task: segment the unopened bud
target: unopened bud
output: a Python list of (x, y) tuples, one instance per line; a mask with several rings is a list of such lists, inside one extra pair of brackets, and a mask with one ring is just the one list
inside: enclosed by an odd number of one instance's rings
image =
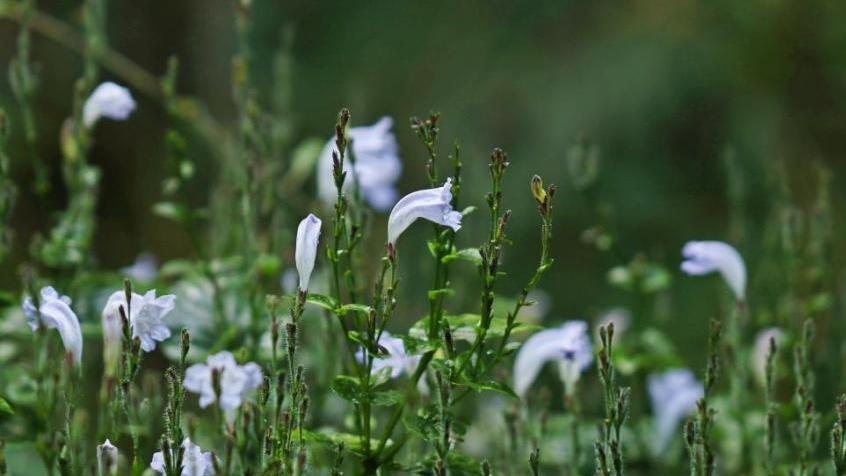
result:
[(546, 202), (547, 198), (547, 194), (544, 188), (543, 181), (539, 175), (534, 175), (531, 180), (530, 186), (531, 192), (536, 201), (540, 206), (544, 206)]

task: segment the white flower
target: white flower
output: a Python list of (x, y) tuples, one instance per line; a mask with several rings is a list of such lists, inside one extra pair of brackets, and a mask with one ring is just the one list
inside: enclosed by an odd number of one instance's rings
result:
[(154, 281), (158, 274), (158, 262), (154, 254), (148, 253), (143, 253), (138, 256), (133, 264), (127, 267), (121, 268), (120, 272), (134, 281), (139, 281), (147, 283)]
[(734, 293), (737, 299), (741, 301), (745, 300), (746, 274), (746, 268), (742, 258), (735, 248), (723, 242), (717, 241), (690, 241), (683, 247), (682, 252), (685, 259), (681, 265), (681, 270), (690, 275), (703, 275), (718, 271)]
[(105, 82), (96, 87), (86, 101), (83, 107), (83, 122), (85, 127), (89, 129), (93, 127), (100, 118), (104, 117), (115, 120), (126, 120), (135, 109), (136, 104), (129, 90), (112, 82)]
[(110, 319), (115, 319), (120, 322), (119, 308), (123, 307), (125, 312), (129, 312), (129, 319), (133, 338), (139, 338), (141, 342), (141, 348), (146, 352), (152, 352), (156, 347), (156, 342), (164, 341), (171, 336), (171, 332), (163, 321), (164, 317), (174, 309), (175, 295), (166, 295), (156, 298), (156, 290), (150, 290), (142, 296), (136, 293), (132, 293), (131, 301), (127, 307), (125, 291), (115, 291), (108, 300), (103, 312), (104, 327), (108, 314)]
[(105, 373), (110, 376), (114, 376), (116, 372), (120, 357), (122, 347), (123, 331), (122, 321), (116, 306), (111, 308), (107, 305), (101, 316), (104, 349), (103, 353)]
[[(378, 341), (378, 345), (387, 351), (388, 356), (374, 358), (372, 366), (372, 373), (374, 374), (379, 372), (386, 368), (391, 368), (391, 378), (397, 378), (404, 372), (409, 376), (413, 375), (421, 358), (419, 355), (407, 355), (404, 346), (402, 339), (394, 337), (387, 331), (383, 331)], [(359, 362), (363, 362), (364, 358), (364, 349), (359, 349), (356, 353), (356, 358)]]
[(307, 291), (311, 275), (314, 268), (322, 222), (314, 214), (310, 214), (301, 221), (297, 229), (295, 255), (295, 260), (297, 269), (299, 276), (299, 289), (303, 292)]
[(761, 330), (756, 336), (754, 349), (751, 358), (751, 363), (754, 374), (762, 386), (766, 384), (766, 362), (770, 347), (770, 340), (774, 339), (776, 344), (780, 345), (784, 337), (784, 333), (779, 329), (774, 327)]
[(593, 358), (591, 341), (587, 333), (588, 325), (583, 321), (567, 321), (560, 327), (541, 331), (533, 335), (523, 343), (515, 359), (514, 372), (514, 389), (519, 396), (523, 398), (545, 363), (552, 361), (558, 362), (560, 376), (565, 386), (566, 394), (571, 395), (582, 372), (591, 365)]
[(673, 369), (660, 374), (653, 374), (648, 377), (648, 387), (654, 415), (654, 429), (656, 433), (654, 442), (656, 452), (659, 454), (663, 452), (675, 434), (681, 420), (696, 409), (697, 401), (705, 395), (703, 385), (697, 381), (692, 371), (688, 369)]
[[(376, 374), (386, 369), (390, 369), (390, 376), (394, 380), (404, 373), (410, 377), (414, 375), (421, 359), (421, 355), (407, 355), (402, 339), (394, 337), (385, 329), (380, 336), (378, 345), (387, 351), (387, 357), (374, 357), (371, 369), (371, 374)], [(429, 388), (424, 378), (420, 378), (417, 383), (417, 388), (420, 393), (424, 395), (429, 395)], [(361, 347), (356, 353), (355, 357), (360, 362), (364, 362), (365, 350)]]
[(81, 361), (83, 342), (79, 320), (70, 307), (71, 301), (68, 296), (60, 296), (54, 288), (48, 286), (41, 289), (38, 309), (30, 296), (26, 298), (22, 307), (31, 329), (35, 331), (42, 325), (48, 329), (56, 329), (60, 335), (66, 352), (70, 354), (75, 364), (79, 365)]
[(442, 187), (422, 190), (410, 193), (399, 200), (391, 211), (388, 222), (388, 242), (394, 245), (401, 234), (415, 221), (419, 218), (423, 218), (441, 225), (448, 226), (457, 232), (461, 227), (461, 214), (453, 209), (451, 204), (452, 198), (451, 190), (452, 184), (452, 179), (448, 178)]
[(118, 457), (118, 449), (111, 443), (109, 439), (106, 439), (104, 443), (97, 446), (96, 453), (99, 470), (99, 474), (104, 476), (109, 475), (115, 475), (117, 471)]
[[(402, 163), (398, 155), (398, 145), (395, 137), (391, 130), (394, 121), (389, 117), (383, 117), (370, 127), (354, 127), (349, 129), (348, 136), (352, 143), (355, 166), (353, 170), (348, 153), (344, 162), (344, 171), (349, 172), (344, 183), (344, 192), (349, 191), (354, 183), (360, 186), (361, 194), (371, 207), (379, 211), (386, 211), (396, 203), (398, 195), (395, 185), (401, 174)], [(335, 203), (337, 193), (334, 181), (332, 152), (337, 151), (333, 137), (324, 147), (318, 159), (317, 172), (317, 183), (319, 196), (327, 206)]]
[(186, 370), (184, 386), (187, 390), (200, 395), (199, 403), (202, 409), (215, 402), (216, 398), (213, 382), (213, 370), (219, 372), (221, 394), (219, 404), (221, 408), (227, 411), (237, 409), (249, 392), (260, 386), (262, 382), (262, 372), (260, 366), (254, 363), (248, 363), (240, 367), (230, 352), (224, 351), (207, 357), (207, 364), (194, 364)]
[[(184, 451), (182, 461), (181, 476), (213, 476), (214, 472), (213, 455), (209, 452), (203, 452), (199, 446), (191, 442), (187, 437), (182, 444)], [(150, 468), (164, 476), (166, 476), (165, 458), (163, 452), (159, 451), (154, 454), (150, 466)], [(177, 457), (174, 454), (173, 458)]]

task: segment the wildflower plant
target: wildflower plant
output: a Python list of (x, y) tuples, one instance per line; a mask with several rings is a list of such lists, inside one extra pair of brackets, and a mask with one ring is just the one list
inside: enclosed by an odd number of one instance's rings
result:
[[(843, 362), (831, 173), (821, 164), (810, 169), (815, 187), (810, 199), (794, 192), (784, 166), (768, 165), (772, 199), (759, 238), (742, 212), (748, 179), (739, 156), (726, 153), (729, 217), (727, 239), (686, 241), (687, 227), (673, 224), (679, 242), (656, 238), (641, 248), (616, 213), (610, 155), (586, 138), (540, 161), (494, 147), (486, 155), (445, 136), (457, 129), (436, 111), (405, 122), (384, 110), (369, 119), (344, 108), (311, 138), (293, 109), (294, 29), (282, 28), (275, 48), (259, 49), (266, 1), (231, 1), (235, 44), (230, 73), (232, 118), (221, 118), (181, 90), (179, 58), (163, 60), (158, 78), (108, 45), (106, 1), (84, 0), (78, 28), (37, 8), (36, 2), (0, 0), (0, 17), (19, 24), (8, 78), (16, 106), (0, 112), (0, 262), (23, 260), (20, 289), (0, 290), (0, 474), (217, 476), (254, 475), (519, 474), (614, 475), (846, 474), (846, 397), (826, 394), (839, 380)], [(110, 126), (131, 132), (157, 108), (161, 114), (163, 164), (149, 210), (191, 251), (175, 257), (168, 250), (132, 249), (118, 236), (115, 246), (138, 258), (131, 265), (107, 270), (96, 243), (114, 238), (98, 232), (102, 185), (111, 183), (114, 167), (103, 167), (97, 145)], [(42, 77), (30, 47), (34, 33), (67, 40), (83, 55), (61, 126), (37, 120)], [(38, 225), (17, 226), (19, 198), (45, 197), (54, 187), (62, 191), (63, 202)], [(579, 306), (558, 278), (566, 274), (594, 276), (577, 267), (596, 259), (602, 279), (584, 283), (593, 305)], [(561, 189), (528, 172), (529, 166), (570, 179)], [(40, 159), (51, 133), (57, 140), (58, 165)], [(705, 307), (688, 304), (695, 293), (716, 296)], [(682, 277), (719, 274), (726, 286)], [(552, 232), (560, 217), (573, 219)], [(586, 230), (569, 226), (584, 218)], [(580, 317), (564, 320), (563, 308)]]

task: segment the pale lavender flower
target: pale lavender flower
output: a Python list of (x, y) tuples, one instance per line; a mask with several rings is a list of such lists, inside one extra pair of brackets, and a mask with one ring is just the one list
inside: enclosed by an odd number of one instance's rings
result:
[(704, 388), (689, 369), (672, 369), (660, 374), (653, 374), (648, 377), (648, 390), (651, 400), (654, 417), (654, 448), (657, 454), (663, 453), (674, 435), (682, 419), (696, 410), (697, 401), (704, 396)]
[(107, 320), (120, 322), (119, 308), (123, 307), (125, 312), (129, 312), (128, 317), (132, 331), (132, 337), (140, 339), (142, 351), (151, 352), (156, 349), (156, 342), (164, 341), (171, 336), (171, 331), (164, 323), (164, 317), (174, 309), (176, 295), (166, 295), (156, 298), (156, 290), (150, 290), (142, 296), (136, 293), (132, 293), (130, 306), (127, 305), (125, 291), (116, 291), (109, 298), (103, 312), (104, 327)]
[[(398, 194), (395, 185), (401, 174), (402, 162), (398, 155), (398, 145), (395, 137), (391, 130), (394, 121), (389, 117), (382, 117), (377, 123), (367, 127), (354, 127), (349, 129), (348, 136), (352, 143), (352, 149), (355, 160), (354, 169), (348, 153), (344, 162), (344, 171), (348, 173), (344, 186), (345, 193), (351, 190), (354, 184), (358, 184), (362, 196), (372, 208), (378, 211), (387, 211), (397, 202)], [(317, 172), (317, 182), (319, 197), (328, 206), (334, 204), (336, 199), (336, 189), (333, 176), (333, 165), (332, 152), (337, 151), (333, 137), (324, 147), (318, 159)]]
[(262, 382), (262, 372), (260, 366), (254, 363), (248, 363), (242, 366), (237, 364), (231, 352), (224, 351), (208, 357), (206, 364), (195, 364), (187, 369), (184, 382), (184, 386), (187, 390), (200, 395), (199, 403), (201, 408), (206, 408), (217, 400), (213, 383), (213, 371), (219, 371), (221, 396), (218, 403), (223, 410), (236, 410), (249, 393), (260, 386)]
[(296, 266), (299, 276), (299, 289), (305, 293), (308, 289), (310, 278), (314, 268), (317, 254), (318, 244), (321, 228), (322, 221), (313, 214), (310, 214), (301, 221), (298, 227), (296, 238), (295, 257)]
[(769, 352), (770, 344), (770, 338), (774, 339), (776, 344), (779, 346), (784, 338), (784, 333), (779, 329), (775, 327), (771, 327), (761, 330), (756, 336), (754, 348), (751, 358), (751, 363), (754, 374), (762, 386), (766, 384), (766, 363)]
[(83, 341), (79, 321), (76, 315), (70, 307), (71, 299), (67, 296), (62, 296), (53, 288), (48, 286), (41, 289), (38, 309), (30, 296), (24, 300), (22, 307), (30, 328), (35, 332), (41, 325), (48, 329), (56, 329), (60, 334), (65, 350), (69, 354), (76, 365), (80, 365), (83, 345)]
[(746, 267), (740, 254), (731, 245), (718, 241), (689, 241), (682, 249), (684, 260), (681, 265), (681, 270), (690, 275), (703, 275), (715, 272), (719, 272), (738, 300), (742, 302), (745, 298), (746, 276)]
[(146, 283), (152, 282), (158, 276), (158, 261), (154, 255), (150, 253), (141, 253), (136, 259), (132, 265), (120, 269), (121, 273), (134, 281), (138, 281)]
[[(390, 368), (391, 372), (391, 378), (398, 378), (403, 372), (410, 376), (414, 373), (421, 358), (421, 355), (407, 355), (405, 349), (402, 339), (394, 337), (387, 331), (383, 331), (378, 341), (378, 345), (387, 351), (388, 356), (374, 358), (372, 366), (372, 373), (374, 374), (379, 372), (386, 368)], [(359, 362), (363, 362), (364, 358), (364, 349), (359, 349), (356, 353), (356, 358)]]
[(452, 198), (451, 188), (453, 179), (448, 178), (442, 187), (421, 190), (410, 193), (399, 200), (391, 211), (388, 222), (388, 244), (395, 245), (400, 235), (417, 219), (422, 218), (444, 226), (448, 226), (457, 232), (461, 227), (462, 214), (454, 210), (451, 204)]
[(96, 87), (86, 101), (83, 107), (83, 123), (85, 127), (89, 129), (93, 127), (101, 117), (122, 121), (127, 119), (135, 109), (136, 104), (129, 90), (112, 82), (105, 82)]
[(119, 453), (117, 448), (111, 443), (109, 439), (106, 439), (104, 443), (97, 446), (96, 453), (99, 471), (98, 474), (105, 476), (110, 475), (112, 476), (117, 474), (118, 459)]
[[(215, 474), (214, 470), (213, 455), (209, 452), (203, 452), (199, 446), (191, 442), (189, 438), (185, 438), (182, 444), (184, 451), (180, 476), (212, 476)], [(166, 476), (165, 458), (163, 452), (160, 451), (153, 454), (150, 468), (163, 476)]]
[(566, 393), (571, 396), (582, 372), (590, 366), (593, 360), (591, 340), (587, 332), (588, 327), (585, 321), (567, 321), (562, 326), (537, 332), (523, 343), (516, 357), (513, 374), (514, 384), (514, 389), (521, 398), (525, 397), (527, 392), (545, 363), (552, 361), (558, 363), (560, 378), (564, 384)]

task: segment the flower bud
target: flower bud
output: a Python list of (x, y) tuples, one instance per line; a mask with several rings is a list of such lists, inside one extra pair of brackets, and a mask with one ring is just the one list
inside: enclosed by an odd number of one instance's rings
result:
[(531, 180), (530, 187), (533, 196), (537, 202), (539, 206), (543, 206), (546, 204), (547, 196), (544, 186), (543, 181), (540, 176), (534, 175)]

